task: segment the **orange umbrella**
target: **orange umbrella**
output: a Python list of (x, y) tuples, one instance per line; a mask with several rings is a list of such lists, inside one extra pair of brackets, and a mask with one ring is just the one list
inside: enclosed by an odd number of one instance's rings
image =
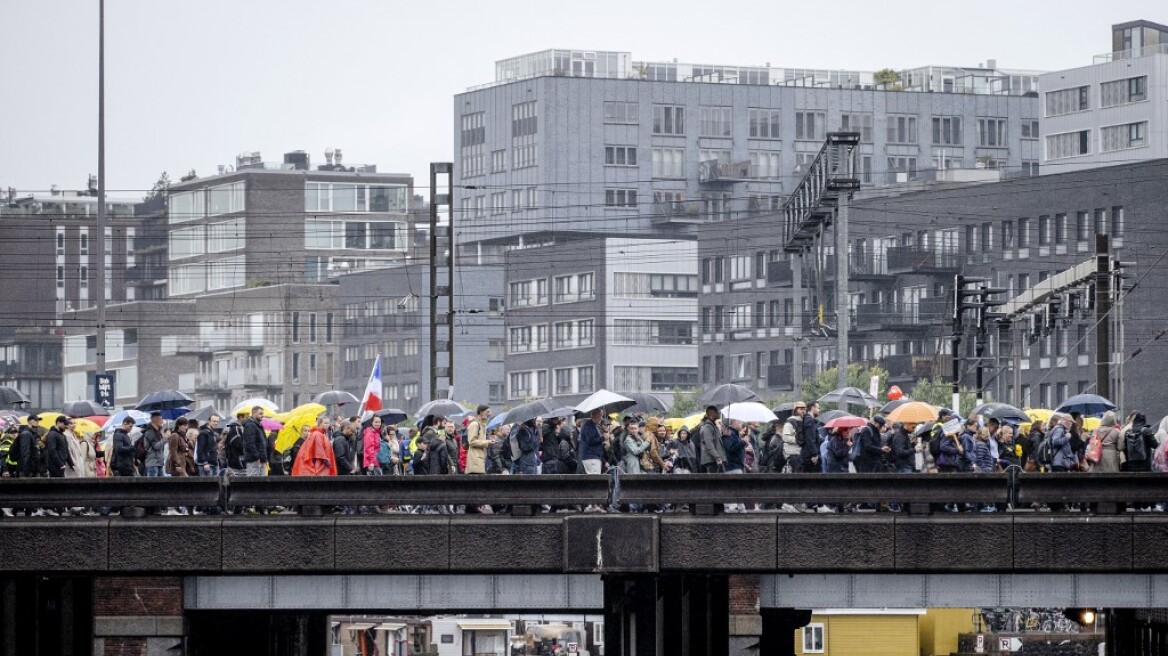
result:
[(934, 421), (938, 420), (938, 413), (932, 406), (926, 403), (918, 401), (913, 401), (904, 404), (894, 409), (887, 415), (886, 419), (891, 422), (898, 422), (906, 424), (917, 424), (925, 422)]

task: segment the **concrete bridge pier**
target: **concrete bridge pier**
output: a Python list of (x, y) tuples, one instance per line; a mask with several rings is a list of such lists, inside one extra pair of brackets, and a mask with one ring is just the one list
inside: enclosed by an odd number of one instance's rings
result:
[(661, 654), (727, 656), (729, 647), (729, 593), (727, 576), (722, 575), (609, 575), (604, 578), (605, 636), (605, 656), (654, 656)]

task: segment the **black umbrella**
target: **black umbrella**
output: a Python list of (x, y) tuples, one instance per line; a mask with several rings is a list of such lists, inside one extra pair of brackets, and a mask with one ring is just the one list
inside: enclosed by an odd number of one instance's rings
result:
[(566, 419), (575, 417), (577, 413), (575, 407), (565, 406), (553, 410), (542, 416), (545, 418), (557, 418)]
[(980, 415), (987, 419), (996, 419), (1000, 421), (1014, 424), (1030, 422), (1030, 417), (1022, 410), (1008, 404), (1007, 403), (986, 403), (976, 407), (972, 410), (969, 416), (975, 416)]
[(142, 398), (137, 405), (136, 409), (146, 412), (169, 410), (188, 407), (195, 402), (193, 398), (180, 391), (174, 390), (164, 390), (151, 393)]
[(630, 392), (621, 395), (633, 400), (637, 403), (623, 411), (628, 414), (652, 414), (667, 411), (670, 406), (662, 399), (656, 395), (644, 392)]
[(880, 410), (880, 413), (886, 415), (895, 409), (911, 401), (911, 399), (904, 396), (903, 398), (891, 401), (883, 406)]
[(361, 424), (366, 427), (371, 425), (373, 417), (381, 417), (383, 425), (393, 424), (397, 425), (405, 422), (409, 415), (403, 410), (392, 408), (376, 411)]
[(818, 417), (818, 422), (825, 424), (830, 421), (837, 418), (855, 416), (845, 411), (836, 409), (838, 410), (832, 410), (821, 413)]
[(795, 403), (793, 402), (784, 402), (771, 409), (778, 419), (780, 421), (786, 421), (793, 414)]
[(11, 387), (0, 387), (0, 405), (20, 405), (31, 404), (30, 398), (18, 389)]
[(224, 416), (212, 405), (206, 405), (189, 412), (183, 416), (190, 420), (195, 420), (202, 424), (206, 423), (212, 415)]
[(1085, 416), (1098, 416), (1108, 411), (1112, 411), (1116, 409), (1116, 405), (1107, 399), (1098, 395), (1092, 394), (1080, 394), (1069, 398), (1060, 405), (1056, 410), (1057, 412), (1070, 413), (1076, 412)]
[(524, 423), (530, 420), (547, 416), (555, 409), (548, 406), (547, 400), (537, 400), (522, 404), (508, 411), (507, 416), (507, 423), (512, 424)]
[(349, 392), (341, 390), (331, 390), (319, 394), (314, 397), (312, 401), (319, 404), (328, 406), (333, 405), (342, 405), (352, 403), (361, 403), (359, 399)]
[(735, 384), (722, 384), (704, 391), (697, 399), (698, 403), (704, 407), (715, 406), (721, 408), (733, 403), (756, 401), (761, 401), (755, 392), (744, 386)]
[(877, 399), (873, 396), (864, 391), (854, 387), (844, 387), (829, 392), (818, 399), (818, 402), (822, 404), (836, 404), (842, 406), (857, 406), (867, 408), (877, 408), (881, 405)]
[(63, 413), (71, 417), (108, 416), (110, 413), (108, 409), (93, 401), (85, 400), (66, 403), (63, 408)]
[(453, 400), (439, 399), (428, 402), (425, 404), (415, 413), (417, 417), (424, 417), (430, 415), (449, 417), (459, 416), (467, 414), (470, 411)]

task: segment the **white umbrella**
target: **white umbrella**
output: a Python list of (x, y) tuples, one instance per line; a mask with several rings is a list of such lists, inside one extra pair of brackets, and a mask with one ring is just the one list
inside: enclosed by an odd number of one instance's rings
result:
[(605, 413), (619, 412), (636, 404), (636, 401), (627, 397), (614, 393), (604, 389), (601, 389), (591, 395), (575, 407), (576, 411), (581, 413), (588, 414), (594, 410), (599, 408), (603, 409)]
[(740, 403), (731, 403), (721, 410), (722, 414), (729, 419), (734, 419), (746, 422), (767, 422), (776, 421), (777, 417), (774, 412), (761, 403), (755, 402), (742, 402)]

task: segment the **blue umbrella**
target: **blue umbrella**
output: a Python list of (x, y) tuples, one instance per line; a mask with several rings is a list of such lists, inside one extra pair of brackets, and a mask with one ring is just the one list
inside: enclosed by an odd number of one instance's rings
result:
[(508, 413), (509, 412), (505, 411), (497, 415), (492, 418), (488, 423), (486, 427), (488, 430), (496, 428), (504, 424)]
[(1066, 413), (1072, 413), (1076, 412), (1086, 416), (1097, 416), (1117, 408), (1115, 404), (1103, 397), (1093, 394), (1080, 394), (1069, 398), (1060, 405), (1055, 412)]

